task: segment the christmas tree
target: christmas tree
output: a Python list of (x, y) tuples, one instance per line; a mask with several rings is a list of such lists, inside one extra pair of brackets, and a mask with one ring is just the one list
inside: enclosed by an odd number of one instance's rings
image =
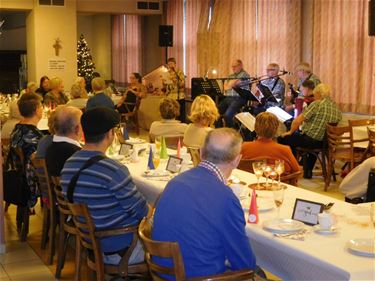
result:
[(85, 78), (86, 82), (91, 81), (93, 72), (95, 68), (95, 64), (92, 62), (92, 58), (89, 52), (90, 50), (86, 41), (83, 34), (81, 34), (79, 40), (77, 44), (77, 60), (78, 76), (83, 77)]

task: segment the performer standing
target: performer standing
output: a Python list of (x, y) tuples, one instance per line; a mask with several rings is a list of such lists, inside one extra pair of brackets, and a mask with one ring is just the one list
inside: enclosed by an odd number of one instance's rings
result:
[[(233, 127), (234, 125), (233, 119), (235, 115), (246, 103), (246, 99), (242, 98), (235, 90), (235, 88), (241, 88), (249, 90), (249, 81), (246, 79), (240, 79), (242, 78), (246, 78), (250, 79), (250, 75), (243, 69), (243, 62), (239, 59), (237, 59), (232, 62), (232, 67), (233, 73), (227, 77), (230, 78), (239, 78), (235, 79), (226, 80), (224, 84), (224, 92), (225, 97), (219, 105), (219, 113), (224, 120), (227, 127)], [(216, 127), (222, 127), (223, 125), (221, 120), (219, 120)]]
[(176, 59), (172, 57), (167, 59), (168, 71), (169, 79), (167, 80), (163, 79), (163, 84), (165, 88), (167, 97), (177, 100), (180, 105), (180, 115), (178, 119), (182, 122), (186, 122), (185, 101), (185, 76), (182, 70), (178, 69), (176, 65)]
[(257, 106), (253, 110), (253, 114), (256, 115), (262, 112), (266, 111), (266, 109), (270, 107), (277, 106), (283, 109), (285, 108), (284, 102), (285, 98), (285, 82), (279, 76), (279, 71), (280, 69), (278, 64), (274, 63), (270, 63), (267, 67), (266, 72), (267, 70), (267, 77), (269, 78), (259, 82), (263, 85), (269, 88), (270, 91), (277, 101), (278, 102), (267, 101), (262, 105)]

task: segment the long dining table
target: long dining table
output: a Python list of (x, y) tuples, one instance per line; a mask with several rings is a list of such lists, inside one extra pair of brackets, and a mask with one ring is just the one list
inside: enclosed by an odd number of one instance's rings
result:
[[(362, 238), (367, 239), (375, 239), (375, 227), (370, 224), (369, 204), (353, 205), (330, 197), (293, 186), (287, 185), (283, 203), (279, 214), (275, 206), (259, 213), (259, 222), (255, 224), (246, 223), (246, 232), (253, 250), (257, 259), (257, 263), (260, 267), (285, 280), (375, 280), (375, 258), (356, 255), (349, 250), (347, 245), (349, 240)], [(296, 198), (317, 202), (325, 204), (332, 202), (333, 206), (329, 211), (334, 218), (336, 230), (335, 234), (325, 235), (318, 234), (313, 226), (305, 225), (307, 232), (303, 241), (277, 237), (272, 233), (265, 230), (263, 226), (264, 222), (277, 218), (278, 214), (281, 218), (291, 218)], [(138, 162), (126, 164), (137, 187), (151, 205), (155, 203), (158, 197), (164, 190), (169, 178), (147, 178), (144, 173), (147, 168), (148, 154), (140, 157)], [(256, 182), (256, 175), (239, 170), (234, 170), (231, 175), (248, 184)], [(258, 207), (261, 202), (273, 201), (272, 191), (257, 191)], [(241, 201), (247, 221), (249, 200)], [(246, 186), (242, 189), (242, 194), (249, 194), (251, 189)], [(159, 167), (162, 171), (166, 165), (166, 160), (161, 160)]]

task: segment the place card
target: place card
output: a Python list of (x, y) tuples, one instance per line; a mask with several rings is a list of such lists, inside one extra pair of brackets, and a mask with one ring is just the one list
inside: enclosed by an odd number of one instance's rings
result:
[(300, 221), (308, 225), (316, 225), (318, 222), (318, 214), (323, 212), (324, 206), (324, 204), (317, 202), (315, 202), (297, 198), (295, 202), (295, 203), (293, 211), (292, 219)]
[(123, 155), (127, 157), (128, 156), (130, 156), (130, 150), (133, 149), (133, 145), (131, 144), (126, 143), (122, 143), (120, 148), (119, 153), (121, 155)]
[(171, 172), (173, 173), (177, 173), (181, 169), (181, 165), (183, 160), (182, 158), (179, 158), (175, 156), (169, 156), (168, 162), (167, 165), (166, 170)]

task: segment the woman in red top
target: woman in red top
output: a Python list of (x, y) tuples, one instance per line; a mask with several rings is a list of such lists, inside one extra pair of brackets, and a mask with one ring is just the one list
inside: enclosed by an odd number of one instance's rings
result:
[(276, 159), (284, 160), (285, 168), (285, 173), (288, 174), (296, 172), (300, 170), (300, 167), (291, 150), (289, 146), (279, 144), (272, 139), (276, 136), (277, 129), (278, 131), (279, 122), (277, 118), (274, 114), (268, 112), (264, 112), (257, 115), (255, 125), (255, 131), (257, 135), (257, 140), (252, 142), (244, 142), (241, 149), (242, 159), (250, 159), (255, 158), (268, 157)]

